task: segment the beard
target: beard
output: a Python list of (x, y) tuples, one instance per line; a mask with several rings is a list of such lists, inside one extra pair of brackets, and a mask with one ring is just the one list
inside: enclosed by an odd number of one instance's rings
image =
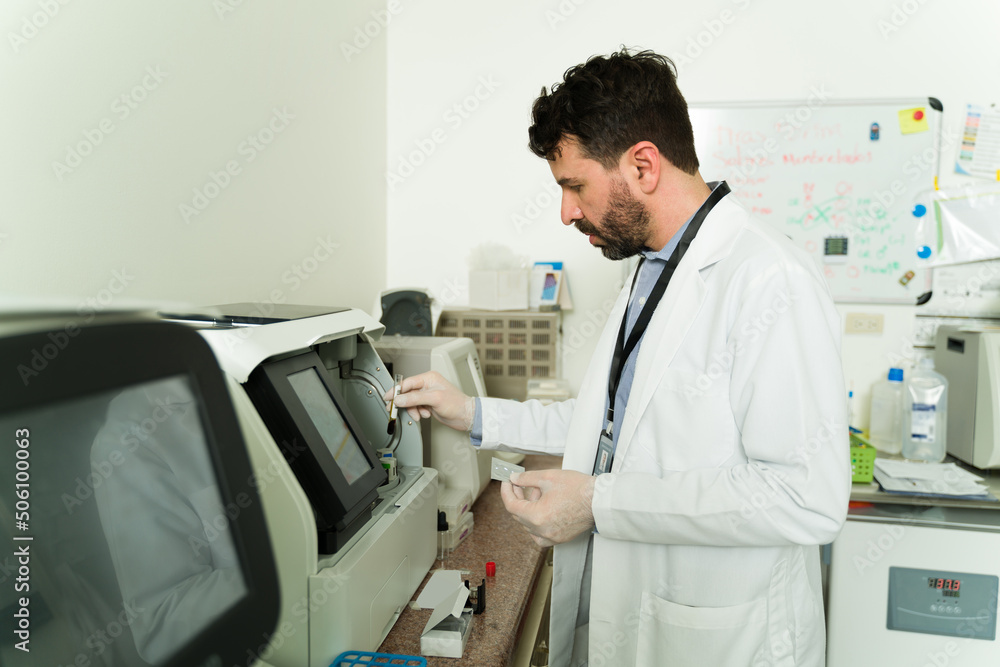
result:
[(641, 202), (635, 199), (623, 180), (619, 178), (612, 181), (608, 208), (601, 221), (601, 231), (586, 219), (576, 223), (576, 227), (583, 233), (596, 236), (603, 244), (599, 246), (604, 256), (609, 259), (617, 261), (632, 257), (645, 248), (645, 243), (649, 236), (651, 221), (649, 212)]

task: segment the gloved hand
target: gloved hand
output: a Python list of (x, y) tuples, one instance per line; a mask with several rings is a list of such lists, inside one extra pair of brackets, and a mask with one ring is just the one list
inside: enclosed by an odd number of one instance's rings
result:
[[(435, 417), (445, 425), (460, 431), (468, 431), (472, 428), (475, 412), (475, 399), (467, 396), (436, 372), (432, 371), (403, 379), (399, 393), (395, 398), (395, 407), (407, 409), (408, 414), (417, 422), (422, 417)], [(390, 401), (394, 390), (390, 390), (382, 397), (386, 402)]]
[(544, 546), (567, 542), (584, 532), (593, 528), (595, 524), (592, 509), (595, 477), (575, 471), (565, 470), (524, 471), (512, 474), (509, 481), (501, 484), (501, 496), (506, 508), (527, 530), (537, 544)]

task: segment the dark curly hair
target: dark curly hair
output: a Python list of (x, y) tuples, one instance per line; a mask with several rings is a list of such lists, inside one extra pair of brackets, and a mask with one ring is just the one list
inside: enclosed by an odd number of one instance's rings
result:
[(685, 101), (676, 83), (676, 69), (671, 59), (647, 50), (633, 53), (624, 47), (609, 56), (593, 56), (585, 63), (566, 70), (563, 82), (554, 84), (548, 93), (544, 87), (532, 107), (532, 124), (529, 129), (529, 149), (537, 155), (552, 161), (559, 141), (569, 135), (577, 139), (584, 156), (599, 162), (606, 170), (615, 167), (624, 151), (642, 140), (651, 141), (674, 166), (692, 175), (698, 171), (699, 163), (695, 152), (692, 128)]

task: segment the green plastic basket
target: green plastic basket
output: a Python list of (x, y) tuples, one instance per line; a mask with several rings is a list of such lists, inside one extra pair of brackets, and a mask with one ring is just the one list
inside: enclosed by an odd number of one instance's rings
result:
[(873, 446), (862, 436), (852, 433), (850, 436), (850, 449), (852, 469), (852, 483), (869, 483), (873, 481), (874, 463), (877, 453), (877, 449)]

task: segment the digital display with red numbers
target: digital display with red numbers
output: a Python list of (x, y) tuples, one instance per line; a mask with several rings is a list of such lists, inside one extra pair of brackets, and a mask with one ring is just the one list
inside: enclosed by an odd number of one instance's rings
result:
[[(938, 569), (918, 569), (889, 566), (886, 629), (933, 635), (980, 639), (995, 644), (997, 639), (997, 619), (996, 602), (1000, 584), (1000, 576)], [(989, 663), (1000, 667), (995, 659)]]
[(928, 577), (928, 587), (940, 590), (943, 596), (948, 597), (959, 597), (961, 581), (957, 579), (946, 579), (942, 578)]

